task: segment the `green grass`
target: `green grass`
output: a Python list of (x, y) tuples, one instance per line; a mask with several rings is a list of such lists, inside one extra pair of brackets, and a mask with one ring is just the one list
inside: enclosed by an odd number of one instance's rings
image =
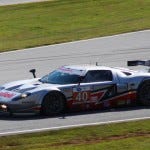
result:
[(25, 4), (10, 6), (0, 6), (0, 52), (5, 51), (19, 49), (51, 44), (64, 42), (90, 38), (116, 34), (121, 33), (140, 30), (146, 29), (150, 29), (150, 0), (58, 0), (54, 1), (44, 2), (37, 3)]
[(141, 150), (149, 150), (150, 148), (150, 120), (142, 120), (144, 121), (139, 121), (126, 123), (110, 124), (97, 126), (68, 129), (57, 131), (52, 131), (40, 133), (29, 134), (17, 135), (2, 137), (0, 137), (0, 150), (101, 150), (99, 149), (106, 150)]

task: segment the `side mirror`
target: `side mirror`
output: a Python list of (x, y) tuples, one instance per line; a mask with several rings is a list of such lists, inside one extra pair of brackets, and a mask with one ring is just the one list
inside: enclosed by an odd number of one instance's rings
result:
[(36, 73), (35, 75), (36, 69), (30, 69), (32, 70), (28, 71), (32, 73), (34, 78), (36, 78)]

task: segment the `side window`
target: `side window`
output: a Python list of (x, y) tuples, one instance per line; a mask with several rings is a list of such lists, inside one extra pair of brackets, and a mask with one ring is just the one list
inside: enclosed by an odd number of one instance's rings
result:
[(113, 77), (112, 76), (112, 72), (109, 70), (91, 70), (93, 71), (88, 71), (83, 81), (83, 83), (95, 82), (106, 81), (112, 81)]

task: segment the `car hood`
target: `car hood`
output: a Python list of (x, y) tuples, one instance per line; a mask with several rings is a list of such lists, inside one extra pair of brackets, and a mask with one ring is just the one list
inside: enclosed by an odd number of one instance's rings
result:
[(49, 84), (40, 82), (39, 79), (33, 79), (29, 80), (25, 80), (13, 82), (6, 84), (1, 87), (4, 88), (0, 90), (0, 99), (13, 99), (13, 98), (18, 96), (22, 94), (27, 92), (31, 93), (35, 93), (34, 92), (48, 89), (49, 90), (54, 89), (58, 89), (56, 88), (60, 85), (53, 84)]
[(1, 86), (2, 88), (9, 91), (13, 91), (21, 93), (25, 93), (24, 92), (32, 90), (37, 88), (48, 87), (56, 87), (60, 85), (56, 84), (53, 84), (43, 83), (38, 80), (41, 78), (38, 78), (34, 79), (24, 80), (12, 82), (5, 84)]

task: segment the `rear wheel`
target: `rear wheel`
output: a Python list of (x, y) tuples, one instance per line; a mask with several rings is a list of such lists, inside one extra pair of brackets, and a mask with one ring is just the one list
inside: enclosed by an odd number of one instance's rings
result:
[(141, 86), (138, 91), (138, 101), (141, 105), (150, 106), (150, 81), (145, 81)]
[(41, 113), (44, 115), (49, 116), (50, 116), (62, 113), (64, 112), (66, 104), (65, 106), (65, 98), (58, 92), (53, 92), (48, 94), (47, 94), (44, 99), (42, 103)]

